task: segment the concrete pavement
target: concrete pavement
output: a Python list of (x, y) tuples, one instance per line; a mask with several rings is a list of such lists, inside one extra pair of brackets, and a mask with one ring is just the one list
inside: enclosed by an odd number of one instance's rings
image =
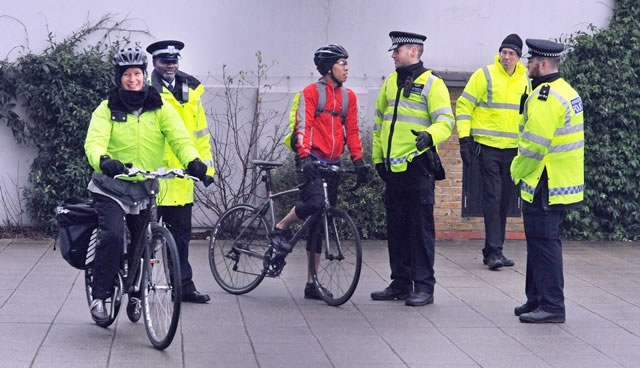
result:
[(341, 307), (336, 308), (302, 298), (306, 272), (303, 248), (298, 247), (291, 256), (281, 278), (267, 279), (255, 290), (244, 296), (231, 296), (218, 287), (209, 271), (206, 241), (192, 242), (191, 259), (198, 289), (211, 294), (212, 300), (208, 305), (184, 304), (178, 333), (172, 345), (164, 352), (152, 349), (142, 323), (128, 322), (123, 307), (118, 321), (107, 330), (92, 324), (85, 299), (82, 273), (68, 266), (57, 251), (52, 250), (52, 241), (12, 240), (0, 240), (0, 367), (401, 367), (636, 367), (640, 365), (640, 243), (565, 242), (565, 284), (567, 323), (557, 325), (531, 325), (519, 323), (513, 312), (513, 307), (524, 301), (525, 241), (510, 241), (505, 246), (505, 254), (516, 261), (516, 266), (493, 272), (482, 265), (481, 253), (482, 241), (437, 241), (435, 304), (418, 308), (406, 307), (403, 302), (376, 302), (369, 299), (370, 292), (387, 286), (389, 274), (387, 252), (383, 242), (365, 242), (364, 265), (360, 283), (352, 300)]

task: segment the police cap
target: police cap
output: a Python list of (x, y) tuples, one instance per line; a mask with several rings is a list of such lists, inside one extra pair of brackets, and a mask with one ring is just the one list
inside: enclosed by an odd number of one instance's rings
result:
[(184, 42), (173, 40), (164, 40), (153, 43), (146, 48), (146, 51), (150, 53), (154, 59), (158, 58), (168, 60), (178, 60), (180, 57), (180, 50), (182, 50), (184, 46)]
[(529, 57), (547, 57), (551, 58), (560, 57), (564, 49), (564, 45), (562, 44), (547, 40), (539, 39), (526, 39), (526, 45), (528, 46), (529, 52), (526, 56)]
[(388, 34), (391, 39), (392, 43), (391, 48), (387, 51), (392, 51), (396, 49), (400, 46), (404, 44), (418, 44), (423, 45), (423, 44), (427, 37), (423, 35), (415, 33), (398, 31), (393, 31)]

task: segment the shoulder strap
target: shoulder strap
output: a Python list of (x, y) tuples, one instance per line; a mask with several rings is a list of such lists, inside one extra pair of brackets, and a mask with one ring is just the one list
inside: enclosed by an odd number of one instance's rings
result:
[(348, 109), (348, 92), (346, 88), (340, 87), (340, 88), (342, 92), (342, 110), (341, 115), (342, 119), (342, 123), (345, 124), (345, 120), (347, 115)]
[(318, 117), (324, 110), (325, 104), (326, 106), (326, 90), (324, 86), (324, 85), (319, 82), (316, 82), (316, 85), (318, 92), (319, 97), (315, 112), (315, 117)]

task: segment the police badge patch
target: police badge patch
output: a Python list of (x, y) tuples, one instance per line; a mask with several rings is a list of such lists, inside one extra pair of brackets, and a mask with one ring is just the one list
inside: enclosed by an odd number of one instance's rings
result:
[(417, 94), (421, 94), (424, 87), (424, 84), (418, 84), (414, 83), (412, 86), (411, 93)]
[(577, 97), (571, 100), (571, 104), (575, 114), (578, 114), (583, 112), (583, 107), (582, 102), (580, 97)]

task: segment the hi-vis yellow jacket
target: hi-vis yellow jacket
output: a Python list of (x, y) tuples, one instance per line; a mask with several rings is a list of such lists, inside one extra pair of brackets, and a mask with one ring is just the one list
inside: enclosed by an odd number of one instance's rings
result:
[(576, 203), (583, 200), (584, 192), (584, 125), (582, 100), (576, 91), (563, 79), (559, 78), (555, 81), (538, 86), (526, 100), (523, 122), (520, 126), (520, 135), (518, 153), (511, 165), (511, 175), (516, 184), (520, 183), (522, 200), (533, 202), (534, 193), (544, 169), (547, 170), (549, 191), (548, 196), (550, 205)]
[(521, 62), (517, 63), (514, 72), (510, 77), (499, 62), (499, 56), (496, 55), (494, 64), (480, 68), (473, 73), (461, 95), (456, 102), (456, 123), (460, 139), (472, 135), (475, 142), (500, 149), (509, 148), (516, 148), (518, 143), (518, 126), (521, 119), (519, 112), (520, 100), (528, 85), (528, 79), (525, 66)]
[[(142, 113), (138, 116), (126, 112), (127, 108), (123, 105), (115, 91), (93, 111), (84, 146), (85, 152), (91, 167), (97, 172), (102, 172), (100, 168), (100, 157), (105, 154), (124, 163), (131, 163), (133, 167), (148, 170), (155, 170), (164, 166), (162, 156), (167, 143), (173, 148), (177, 155), (176, 161), (186, 164), (199, 157), (198, 152), (195, 147), (174, 109), (164, 103), (158, 94), (150, 90), (149, 95), (143, 106)], [(126, 179), (136, 181), (146, 180), (142, 177)]]
[[(208, 166), (207, 175), (212, 177), (215, 172), (211, 149), (209, 132), (204, 109), (201, 102), (201, 97), (204, 92), (204, 88), (197, 79), (185, 73), (178, 71), (175, 82), (179, 99), (165, 87), (159, 75), (154, 70), (150, 78), (150, 85), (160, 93), (165, 103), (171, 106), (180, 116), (199, 153), (201, 160)], [(158, 205), (165, 206), (178, 206), (193, 203), (194, 197), (194, 184), (192, 180), (186, 179), (175, 178), (160, 180), (160, 191), (158, 197)], [(166, 145), (164, 157), (164, 167), (169, 168), (184, 168), (169, 145)]]
[(382, 163), (388, 160), (392, 172), (402, 172), (407, 170), (408, 163), (415, 157), (426, 151), (418, 151), (416, 145), (416, 137), (410, 130), (427, 131), (432, 136), (434, 147), (448, 139), (454, 127), (454, 119), (448, 90), (443, 80), (433, 75), (432, 71), (428, 70), (414, 80), (409, 98), (403, 96), (404, 87), (398, 92), (397, 79), (397, 72), (392, 73), (385, 81), (377, 98), (374, 122), (372, 157), (374, 164)]

